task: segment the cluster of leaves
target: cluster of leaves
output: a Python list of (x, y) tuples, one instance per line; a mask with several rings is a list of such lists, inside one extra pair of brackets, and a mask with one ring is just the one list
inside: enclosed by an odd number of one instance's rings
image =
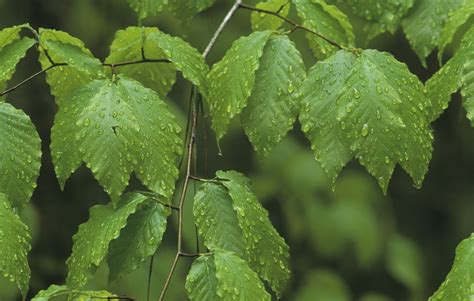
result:
[[(209, 68), (200, 52), (180, 38), (171, 36), (155, 28), (133, 27), (118, 31), (105, 61), (95, 58), (80, 40), (64, 32), (47, 29), (34, 30), (27, 24), (0, 30), (0, 91), (5, 89), (19, 62), (34, 45), (58, 107), (51, 136), (51, 150), (57, 178), (62, 187), (74, 171), (84, 163), (111, 198), (111, 204), (91, 208), (89, 221), (79, 227), (68, 263), (67, 287), (54, 286), (38, 295), (39, 300), (60, 295), (91, 296), (91, 292), (79, 292), (105, 258), (110, 266), (110, 281), (134, 270), (156, 251), (164, 233), (179, 172), (177, 164), (182, 154), (183, 138), (176, 118), (163, 99), (175, 82), (177, 70), (197, 88), (208, 106), (217, 140), (223, 139), (234, 116), (239, 116), (243, 127), (257, 153), (265, 157), (294, 126), (297, 119), (319, 162), (333, 183), (344, 166), (354, 157), (376, 178), (384, 193), (397, 163), (408, 172), (417, 187), (421, 186), (431, 158), (433, 137), (430, 125), (447, 106), (452, 93), (461, 90), (468, 117), (473, 123), (473, 54), (474, 28), (472, 24), (473, 3), (467, 0), (390, 0), (327, 1), (321, 0), (271, 0), (256, 5), (251, 19), (254, 32), (235, 41), (221, 60)], [(194, 201), (194, 213), (199, 233), (210, 253), (196, 258), (185, 285), (192, 300), (215, 299), (269, 300), (271, 296), (265, 288), (265, 282), (278, 297), (289, 277), (288, 247), (270, 223), (268, 214), (255, 197), (246, 178), (235, 172), (218, 172), (215, 179), (202, 185)], [(33, 125), (27, 116), (0, 98), (0, 201), (1, 233), (0, 271), (26, 295), (29, 275), (26, 255), (30, 248), (28, 229), (17, 216), (35, 189), (41, 159), (40, 140)], [(459, 37), (463, 36), (452, 57), (425, 85), (403, 64), (388, 53), (356, 48), (356, 30), (361, 29), (370, 40), (383, 32), (395, 32), (401, 25), (408, 40), (424, 64), (427, 56), (438, 46), (440, 62), (444, 49)], [(212, 0), (179, 1), (163, 0), (128, 0), (141, 19), (162, 11), (168, 11), (187, 19), (213, 4)], [(447, 280), (433, 297), (437, 300), (451, 300), (469, 295), (472, 279), (455, 267), (471, 260), (472, 238), (460, 244), (455, 265)], [(288, 35), (296, 29), (305, 29), (309, 45), (318, 61), (307, 73), (301, 55)], [(124, 193), (132, 172), (152, 192), (148, 193)], [(280, 29), (293, 5), (302, 23), (287, 31)], [(32, 33), (36, 39), (21, 35), (22, 31)]]

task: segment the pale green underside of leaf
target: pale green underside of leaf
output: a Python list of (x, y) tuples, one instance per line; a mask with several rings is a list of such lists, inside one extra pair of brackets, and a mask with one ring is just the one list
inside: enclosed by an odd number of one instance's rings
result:
[(175, 15), (185, 20), (189, 19), (203, 10), (209, 7), (213, 4), (215, 0), (128, 0), (128, 2), (131, 7), (138, 15), (139, 19), (143, 19), (149, 16), (153, 16), (160, 12), (166, 10), (171, 12)]
[(52, 140), (51, 147), (56, 173), (60, 183), (64, 183), (69, 176), (83, 160), (99, 182), (114, 200), (118, 198), (128, 183), (130, 174), (133, 170), (139, 179), (151, 190), (169, 198), (172, 195), (178, 173), (176, 162), (182, 151), (182, 140), (179, 135), (180, 129), (174, 116), (169, 111), (165, 103), (151, 90), (145, 88), (137, 82), (124, 77), (120, 77), (113, 82), (109, 80), (97, 80), (75, 91), (73, 97), (58, 111), (52, 131)]
[(402, 26), (406, 36), (412, 48), (420, 59), (424, 66), (426, 66), (426, 57), (433, 51), (439, 40), (441, 32), (450, 12), (462, 5), (465, 0), (417, 0), (413, 8), (408, 15), (402, 22)]
[(428, 112), (430, 104), (425, 94), (423, 86), (416, 76), (410, 73), (407, 66), (394, 59), (390, 54), (365, 49), (359, 57), (351, 53), (340, 51), (327, 60), (316, 64), (309, 72), (307, 80), (303, 84), (300, 93), (302, 94), (300, 120), (303, 130), (311, 143), (317, 159), (334, 182), (342, 167), (354, 156), (378, 181), (381, 187), (385, 192), (396, 163), (400, 164), (412, 177), (416, 186), (420, 186), (427, 171), (431, 155), (433, 137), (429, 127)]
[[(148, 37), (152, 32), (158, 32), (158, 28), (132, 27), (126, 29), (117, 31), (113, 42), (110, 49), (110, 53), (106, 60), (107, 63), (116, 63), (142, 60), (142, 46), (143, 48), (146, 59), (161, 59), (166, 57), (163, 51), (159, 48), (155, 42), (151, 41)], [(167, 63), (145, 63), (119, 67), (115, 71), (141, 82), (145, 87), (153, 89), (158, 92), (161, 96), (165, 96), (170, 90), (176, 80), (176, 71), (174, 65)]]
[[(346, 15), (339, 10), (336, 6), (328, 5), (324, 0), (293, 0), (299, 16), (302, 20), (304, 25), (325, 37), (343, 46), (349, 46), (354, 44), (354, 35), (352, 30), (352, 26)], [(306, 33), (309, 44), (315, 56), (319, 59), (324, 59), (328, 57), (338, 50), (338, 49), (321, 38), (311, 33)]]
[(266, 291), (264, 286), (256, 274), (243, 259), (231, 252), (219, 251), (215, 251), (213, 256), (214, 258), (216, 270), (216, 276), (218, 280), (217, 293), (222, 301), (233, 300), (245, 301), (250, 300), (260, 301), (265, 300), (271, 300), (270, 294)]
[(24, 206), (30, 198), (36, 185), (36, 180), (38, 176), (41, 162), (41, 141), (29, 117), (22, 111), (18, 110), (11, 105), (6, 103), (0, 103), (0, 193), (4, 193), (10, 201), (13, 207), (20, 208)]
[(474, 125), (474, 100), (472, 90), (473, 74), (474, 66), (473, 62), (474, 44), (474, 25), (463, 37), (459, 48), (453, 57), (425, 83), (429, 97), (432, 103), (432, 108), (430, 112), (430, 121), (435, 121), (447, 107), (453, 93), (461, 89), (463, 97), (463, 104), (467, 112), (467, 118), (471, 121), (471, 125)]
[(31, 238), (27, 227), (14, 212), (14, 211), (7, 198), (4, 194), (0, 193), (0, 267), (0, 273), (8, 280), (16, 284), (21, 291), (24, 300), (29, 289), (30, 270), (28, 263), (27, 255), (31, 247)]
[(368, 36), (368, 40), (370, 40), (385, 32), (395, 33), (399, 27), (402, 19), (413, 5), (415, 1), (413, 0), (334, 0), (338, 3), (342, 3), (351, 10), (350, 11), (364, 20), (363, 30)]
[[(74, 90), (82, 86), (99, 77), (98, 74), (93, 74), (82, 71), (72, 66), (61, 66), (52, 69), (47, 72), (46, 80), (50, 87), (52, 95), (54, 96), (59, 107), (72, 96), (68, 95)], [(78, 47), (82, 52), (82, 54), (76, 54), (76, 56), (85, 56), (89, 57), (89, 60), (93, 60), (93, 56), (89, 50), (85, 47), (83, 42), (65, 32), (46, 29), (40, 29), (40, 41), (54, 41), (67, 44)], [(52, 64), (45, 55), (44, 48), (40, 51), (39, 60), (44, 70)], [(52, 51), (47, 52), (55, 63), (65, 63), (60, 53), (59, 54)]]
[(212, 127), (217, 136), (217, 140), (221, 139), (227, 131), (228, 124), (233, 117), (240, 113), (247, 103), (247, 99), (250, 95), (254, 85), (255, 79), (255, 72), (259, 66), (259, 60), (263, 53), (263, 49), (271, 34), (271, 31), (257, 31), (245, 37), (242, 37), (235, 41), (220, 62), (216, 63), (212, 68), (208, 75), (209, 89), (209, 94), (207, 100), (212, 120)]
[(239, 173), (232, 171), (225, 172), (219, 171), (215, 174), (219, 179), (228, 180), (221, 183), (227, 188), (232, 199), (233, 208), (237, 213), (237, 217), (239, 225), (242, 230), (244, 242), (246, 247), (246, 259), (253, 270), (255, 270), (260, 277), (267, 281), (274, 292), (278, 295), (280, 295), (290, 276), (289, 263), (289, 247), (275, 229), (269, 220), (268, 213), (262, 206), (257, 199), (250, 186), (249, 180)]
[(64, 285), (51, 285), (48, 289), (40, 291), (31, 301), (53, 301), (65, 300), (66, 296), (68, 301), (98, 301), (106, 299), (107, 301), (107, 297), (116, 297), (118, 296), (106, 291), (83, 291), (75, 290), (68, 288)]
[(212, 300), (218, 300), (220, 299), (217, 293), (218, 281), (216, 275), (216, 269), (214, 261), (214, 256), (201, 256), (194, 261), (188, 274), (186, 278), (185, 286), (189, 297), (191, 301)]
[(456, 33), (459, 29), (474, 13), (474, 1), (467, 1), (464, 5), (460, 7), (449, 15), (449, 17), (446, 23), (441, 32), (439, 42), (438, 60), (441, 62), (444, 51), (447, 45), (451, 43)]
[(298, 111), (298, 101), (296, 94), (306, 76), (305, 67), (299, 52), (286, 35), (275, 35), (270, 38), (264, 49), (259, 68), (256, 72), (255, 84), (252, 92), (249, 98), (247, 107), (243, 110), (241, 120), (246, 133), (255, 149), (261, 155), (266, 156), (270, 151), (286, 134), (293, 127)]
[(456, 249), (456, 254), (452, 268), (445, 280), (434, 294), (433, 296), (429, 298), (429, 301), (464, 301), (471, 300), (474, 296), (474, 234), (471, 234), (471, 236), (460, 243)]
[[(253, 31), (264, 30), (277, 30), (284, 22), (284, 20), (275, 16), (269, 14), (254, 12), (252, 12), (251, 17), (251, 23)], [(261, 2), (256, 5), (257, 8), (275, 12), (279, 12), (280, 15), (286, 17), (288, 14), (291, 6), (289, 0), (268, 0), (270, 1)]]
[(141, 207), (128, 218), (127, 225), (121, 232), (119, 238), (111, 242), (108, 258), (108, 264), (110, 271), (108, 280), (112, 281), (137, 269), (144, 260), (155, 253), (161, 242), (164, 233), (166, 229), (167, 219), (170, 213), (170, 209), (157, 202), (154, 202)]
[(96, 205), (90, 209), (90, 216), (88, 221), (80, 225), (78, 231), (73, 237), (73, 248), (72, 253), (67, 261), (68, 269), (68, 275), (66, 283), (69, 288), (76, 289), (83, 287), (92, 276), (101, 262), (108, 255), (110, 242), (118, 238), (122, 230), (127, 224), (127, 220), (132, 214), (136, 212), (138, 206), (148, 200), (148, 197), (137, 193), (130, 193), (123, 196), (114, 209), (111, 202), (108, 206), (100, 205)]
[(199, 235), (203, 238), (205, 246), (211, 250), (220, 249), (234, 252), (242, 257), (245, 257), (245, 248), (242, 231), (239, 227), (236, 210), (235, 212), (233, 208), (231, 199), (226, 188), (218, 184), (206, 183), (201, 185), (195, 196), (193, 211), (198, 229)]

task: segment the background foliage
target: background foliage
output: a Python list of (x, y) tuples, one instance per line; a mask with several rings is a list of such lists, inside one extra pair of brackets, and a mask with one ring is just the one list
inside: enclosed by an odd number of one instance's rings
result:
[[(410, 177), (397, 166), (385, 197), (374, 180), (354, 160), (343, 170), (332, 191), (331, 182), (316, 162), (299, 124), (263, 161), (257, 156), (242, 129), (234, 123), (220, 142), (223, 156), (219, 156), (214, 137), (205, 137), (200, 128), (199, 147), (208, 151), (199, 153), (201, 175), (211, 178), (217, 169), (235, 169), (250, 176), (258, 196), (268, 210), (274, 225), (291, 247), (292, 278), (283, 295), (284, 300), (425, 300), (439, 287), (452, 265), (456, 245), (474, 230), (473, 206), (474, 134), (460, 100), (456, 93), (449, 107), (433, 125), (435, 138), (433, 156), (422, 190), (413, 189)], [(22, 218), (30, 226), (32, 249), (28, 256), (32, 274), (29, 297), (53, 283), (63, 284), (66, 276), (66, 260), (72, 251), (72, 237), (79, 225), (87, 220), (89, 207), (107, 203), (108, 197), (87, 168), (82, 167), (68, 180), (63, 193), (55, 176), (49, 149), (51, 129), (57, 108), (44, 80), (38, 79), (11, 94), (12, 103), (26, 112), (36, 126), (42, 141), (43, 156), (38, 186)], [(35, 28), (54, 28), (66, 31), (82, 39), (97, 57), (104, 59), (116, 31), (137, 23), (137, 18), (125, 1), (91, 0), (72, 1), (0, 0), (0, 28), (28, 22)], [(417, 37), (409, 36), (414, 21), (391, 19), (371, 11), (372, 21), (356, 28), (356, 37), (369, 48), (387, 51), (399, 60), (406, 63), (411, 71), (424, 81), (431, 77), (438, 67), (436, 53), (429, 54), (425, 69), (416, 54), (427, 55), (433, 49), (417, 48)], [(182, 37), (201, 52), (233, 0), (221, 1), (187, 23), (182, 23), (169, 13), (145, 19), (144, 24), (158, 27), (165, 32)], [(212, 64), (221, 58), (234, 40), (251, 32), (249, 12), (242, 10), (236, 14), (207, 61)], [(164, 242), (155, 258), (152, 297), (159, 293), (174, 252), (174, 238), (176, 229), (174, 220), (170, 219)], [(112, 283), (109, 289), (117, 293), (134, 296), (139, 300), (145, 299), (147, 264), (137, 271)], [(180, 74), (167, 100), (184, 128), (189, 88)], [(182, 300), (187, 297), (183, 283), (192, 261), (184, 259), (180, 262), (168, 295), (169, 300)], [(312, 52), (314, 41), (307, 44), (305, 33), (296, 31), (293, 38), (302, 54), (306, 70), (315, 63), (314, 55), (325, 58), (326, 53)], [(35, 58), (30, 56), (19, 65), (14, 81), (22, 79), (40, 67)], [(0, 283), (0, 300), (16, 300), (18, 291), (15, 286), (2, 279)], [(102, 265), (87, 289), (102, 289), (106, 287), (108, 270)], [(381, 34), (370, 42), (363, 41), (364, 37), (376, 35), (385, 25), (392, 33)], [(346, 10), (361, 20), (371, 17), (348, 6)], [(342, 41), (352, 43), (355, 38), (340, 31)], [(194, 246), (194, 235), (185, 236), (187, 246)], [(429, 5), (430, 1), (416, 1), (415, 15), (420, 6)], [(132, 187), (143, 188), (138, 180), (132, 180)], [(189, 222), (186, 233), (192, 234), (195, 228)], [(403, 32), (407, 34), (416, 51), (412, 50)], [(446, 54), (450, 55), (451, 48), (447, 47)], [(192, 215), (189, 205), (186, 214)], [(162, 89), (170, 84), (164, 83)]]

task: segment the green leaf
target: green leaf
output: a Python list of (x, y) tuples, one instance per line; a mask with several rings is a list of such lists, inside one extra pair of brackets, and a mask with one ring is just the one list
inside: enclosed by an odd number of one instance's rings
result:
[(297, 116), (299, 104), (296, 95), (306, 75), (305, 67), (299, 52), (286, 35), (276, 35), (271, 37), (264, 48), (262, 57), (260, 61), (260, 68), (256, 71), (254, 87), (248, 101), (248, 105), (242, 113), (242, 124), (252, 144), (257, 152), (262, 155), (266, 156), (269, 152), (286, 134), (293, 126)]
[(474, 27), (470, 27), (472, 28), (466, 33), (462, 39), (461, 44), (455, 55), (439, 70), (426, 82), (426, 88), (430, 99), (432, 103), (432, 108), (430, 111), (430, 121), (435, 121), (447, 107), (453, 93), (461, 89), (463, 96), (463, 103), (467, 112), (467, 116), (474, 127), (474, 100), (472, 90), (473, 75), (474, 66), (473, 62), (474, 44)]
[(290, 276), (289, 263), (289, 247), (275, 229), (269, 220), (268, 213), (258, 201), (254, 193), (251, 188), (249, 180), (241, 174), (234, 171), (218, 171), (216, 174), (218, 178), (225, 180), (221, 183), (229, 189), (229, 194), (233, 201), (233, 207), (237, 214), (238, 221), (243, 233), (243, 238), (246, 246), (247, 260), (252, 268), (264, 279), (268, 281), (273, 291), (278, 295), (280, 295)]
[(68, 301), (98, 301), (103, 300), (108, 298), (106, 297), (113, 297), (117, 298), (117, 295), (110, 293), (106, 291), (84, 291), (74, 290), (70, 289), (63, 285), (51, 285), (48, 289), (40, 291), (31, 301), (45, 301), (56, 300), (54, 301), (62, 300), (66, 300), (66, 296)]
[(25, 299), (28, 291), (30, 275), (30, 269), (28, 265), (27, 253), (31, 250), (31, 238), (27, 227), (14, 212), (14, 211), (5, 195), (0, 193), (0, 265), (0, 273), (8, 280), (15, 283), (21, 291), (24, 300)]
[(170, 214), (170, 209), (157, 202), (144, 205), (128, 218), (127, 225), (121, 232), (119, 238), (111, 242), (108, 258), (108, 264), (110, 271), (109, 276), (110, 282), (129, 273), (137, 269), (147, 258), (155, 253), (161, 242), (164, 233), (166, 229), (167, 218)]
[[(254, 12), (252, 12), (251, 17), (251, 23), (253, 31), (262, 30), (277, 30), (284, 22), (284, 20), (275, 16), (269, 14)], [(288, 15), (290, 8), (290, 2), (287, 0), (268, 0), (270, 1), (261, 2), (256, 5), (257, 8), (275, 12), (279, 12), (280, 15), (285, 17)]]
[(427, 171), (431, 155), (433, 137), (429, 126), (428, 111), (430, 104), (425, 94), (423, 86), (416, 76), (410, 73), (406, 65), (399, 62), (389, 54), (371, 50), (365, 50), (359, 55), (340, 51), (327, 60), (316, 64), (310, 71), (300, 91), (302, 97), (300, 119), (304, 133), (311, 142), (316, 158), (320, 162), (330, 178), (334, 181), (342, 168), (353, 156), (377, 179), (384, 193), (396, 164), (400, 164), (412, 177), (416, 186), (420, 186)]
[(16, 208), (20, 208), (24, 206), (30, 198), (36, 186), (36, 180), (38, 176), (41, 162), (41, 141), (29, 117), (23, 112), (6, 103), (0, 103), (0, 193), (4, 193), (11, 202), (12, 206)]
[(392, 301), (392, 299), (384, 295), (383, 295), (376, 293), (365, 293), (363, 296), (358, 299), (358, 301)]
[(448, 17), (449, 13), (459, 7), (465, 0), (417, 0), (413, 8), (408, 15), (402, 22), (402, 26), (406, 36), (412, 48), (418, 56), (425, 67), (426, 67), (426, 57), (433, 51), (439, 40), (442, 29)]
[(233, 253), (232, 252), (216, 251), (214, 254), (214, 258), (216, 270), (216, 276), (218, 280), (217, 293), (221, 298), (221, 300), (242, 300), (240, 301), (253, 300), (257, 301), (266, 300), (271, 300), (271, 296), (267, 293), (263, 284), (260, 280), (255, 272), (249, 267), (245, 261)]
[(203, 238), (205, 246), (211, 250), (221, 249), (233, 252), (245, 258), (245, 247), (242, 234), (242, 230), (239, 227), (236, 210), (234, 211), (231, 199), (226, 188), (220, 185), (211, 183), (206, 183), (201, 185), (195, 196), (193, 208), (193, 212), (200, 237)]
[(220, 299), (217, 293), (218, 287), (218, 281), (216, 275), (216, 269), (214, 261), (214, 256), (201, 256), (194, 261), (188, 274), (186, 278), (186, 282), (185, 286), (189, 297), (191, 301), (212, 300), (218, 300)]
[(139, 83), (123, 77), (113, 80), (96, 80), (76, 91), (72, 97), (57, 113), (52, 131), (52, 154), (58, 179), (62, 185), (77, 166), (78, 162), (84, 161), (99, 182), (115, 201), (126, 187), (131, 172), (135, 171), (138, 178), (151, 190), (169, 198), (172, 194), (178, 173), (176, 162), (182, 151), (182, 140), (179, 135), (180, 129), (174, 116), (169, 112), (165, 103), (151, 90), (145, 88)]
[(255, 72), (259, 66), (259, 60), (263, 53), (263, 49), (271, 34), (271, 31), (257, 31), (245, 37), (242, 37), (235, 41), (220, 62), (216, 63), (212, 68), (208, 75), (209, 89), (209, 95), (207, 99), (212, 120), (212, 127), (217, 136), (217, 140), (220, 140), (226, 132), (229, 122), (235, 115), (239, 114), (246, 105), (247, 99), (250, 95), (255, 82)]
[(438, 46), (439, 44), (438, 59), (441, 63), (444, 51), (447, 45), (451, 43), (456, 33), (460, 28), (464, 24), (465, 24), (474, 13), (474, 2), (468, 0), (465, 4), (453, 12), (449, 14), (449, 17), (446, 23), (441, 32), (439, 41)]
[[(354, 44), (354, 35), (352, 31), (352, 27), (346, 15), (339, 10), (336, 6), (329, 5), (323, 0), (292, 0), (296, 7), (299, 17), (303, 20), (303, 24), (307, 27), (313, 30), (319, 34), (343, 46), (350, 46)], [(323, 59), (328, 57), (339, 49), (312, 33), (306, 33), (309, 44), (315, 56), (319, 59)]]
[(0, 50), (1, 50), (6, 46), (16, 40), (20, 39), (20, 34), (21, 30), (30, 26), (27, 24), (21, 24), (23, 25), (19, 25), (7, 28), (0, 30)]
[[(4, 86), (6, 82), (11, 79), (15, 71), (16, 66), (21, 59), (25, 57), (28, 50), (35, 44), (35, 40), (30, 38), (25, 37), (21, 39), (15, 40), (0, 49), (0, 85)], [(4, 92), (1, 88), (0, 92)]]
[[(75, 59), (72, 66), (62, 66), (54, 68), (48, 71), (46, 79), (50, 87), (52, 95), (55, 96), (58, 106), (62, 105), (63, 101), (67, 101), (70, 97), (68, 94), (79, 87), (83, 86), (94, 79), (99, 78), (101, 74), (94, 74), (90, 72), (84, 72), (85, 67), (81, 67), (81, 58), (88, 57), (87, 61), (94, 66), (93, 61), (97, 62), (93, 57), (92, 53), (85, 47), (82, 41), (69, 35), (65, 32), (47, 29), (40, 29), (40, 41), (43, 46), (48, 40), (50, 44), (57, 42), (70, 45), (69, 50), (73, 49)], [(53, 49), (47, 53), (55, 63), (68, 63), (66, 54), (63, 49), (58, 53)], [(39, 60), (44, 70), (52, 65), (45, 53), (44, 45), (40, 50)], [(82, 54), (78, 53), (80, 49)]]
[(349, 289), (342, 278), (330, 270), (320, 269), (321, 270), (316, 270), (309, 274), (302, 287), (296, 294), (295, 301), (324, 301), (328, 300), (335, 301), (346, 301), (351, 300)]
[(151, 42), (155, 42), (158, 47), (163, 51), (166, 56), (173, 64), (177, 69), (181, 71), (184, 77), (190, 81), (200, 89), (200, 91), (203, 95), (207, 95), (207, 89), (206, 85), (207, 81), (206, 77), (209, 71), (209, 68), (205, 62), (203, 56), (194, 48), (185, 41), (178, 37), (174, 37), (159, 31), (155, 31), (148, 35)]
[(148, 200), (148, 197), (137, 193), (130, 193), (123, 196), (115, 209), (111, 204), (106, 206), (102, 205), (98, 205), (91, 208), (89, 220), (85, 223), (80, 225), (78, 231), (73, 237), (73, 248), (72, 253), (67, 262), (69, 272), (66, 282), (68, 287), (72, 289), (78, 289), (84, 286), (96, 270), (99, 265), (109, 252), (109, 246), (111, 241), (118, 238), (122, 229), (127, 225), (127, 220), (132, 214), (136, 212), (138, 206)]
[(128, 2), (131, 8), (137, 13), (140, 20), (146, 18), (146, 17), (155, 15), (159, 12), (163, 11), (166, 7), (168, 5), (169, 1), (175, 1), (173, 0), (128, 0)]
[[(408, 10), (412, 7), (415, 1), (411, 0), (347, 0), (343, 2), (348, 9), (354, 14), (363, 19), (363, 31), (368, 35), (367, 39), (370, 40), (385, 32), (395, 33), (399, 27), (403, 17), (407, 14)], [(337, 1), (338, 5), (342, 1)]]
[(429, 298), (429, 301), (460, 301), (471, 300), (474, 295), (473, 289), (474, 277), (474, 235), (471, 234), (471, 236), (460, 243), (456, 249), (456, 254), (452, 268), (445, 280), (434, 294), (434, 295)]
[(212, 6), (216, 0), (170, 0), (169, 5), (169, 10), (176, 16), (185, 21), (187, 21), (199, 13), (207, 8)]
[[(113, 42), (110, 49), (110, 53), (106, 60), (107, 63), (119, 63), (137, 61), (142, 59), (142, 48), (147, 59), (159, 59), (166, 58), (165, 54), (158, 46), (155, 42), (150, 40), (149, 36), (154, 32), (158, 32), (158, 28), (138, 27), (128, 27), (127, 29), (117, 31)], [(161, 96), (165, 96), (170, 90), (176, 80), (176, 73), (175, 68), (172, 64), (166, 63), (149, 63), (145, 64), (136, 64), (118, 67), (116, 68), (116, 72), (127, 76), (141, 82), (145, 87), (153, 89), (158, 92)]]

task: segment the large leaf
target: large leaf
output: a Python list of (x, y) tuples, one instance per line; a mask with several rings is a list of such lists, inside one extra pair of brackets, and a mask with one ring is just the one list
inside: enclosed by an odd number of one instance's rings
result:
[(445, 280), (434, 294), (434, 295), (429, 298), (429, 301), (462, 301), (471, 300), (474, 296), (473, 286), (474, 282), (474, 233), (470, 237), (462, 241), (456, 248), (456, 254), (452, 268)]
[(101, 262), (108, 254), (110, 242), (119, 237), (121, 231), (127, 224), (127, 220), (129, 216), (136, 212), (138, 206), (148, 200), (148, 197), (135, 193), (129, 193), (122, 198), (115, 209), (110, 203), (108, 206), (100, 205), (95, 206), (90, 209), (90, 216), (87, 222), (79, 226), (79, 230), (73, 237), (73, 248), (72, 253), (67, 262), (69, 271), (66, 283), (69, 288), (76, 289), (83, 287), (91, 277)]
[[(146, 59), (159, 59), (166, 58), (165, 53), (160, 49), (156, 43), (150, 40), (148, 36), (154, 32), (158, 32), (158, 28), (128, 27), (127, 29), (117, 31), (113, 42), (110, 49), (110, 53), (106, 60), (107, 63), (116, 63), (137, 61), (142, 59), (142, 48)], [(116, 72), (127, 76), (141, 82), (145, 87), (153, 89), (163, 96), (167, 94), (173, 85), (176, 79), (176, 72), (174, 66), (168, 63), (149, 63), (145, 64), (136, 64), (124, 66), (116, 68)]]
[[(252, 29), (256, 31), (259, 30), (277, 30), (284, 22), (284, 20), (275, 16), (268, 14), (256, 12), (252, 12), (251, 19)], [(270, 1), (261, 2), (256, 5), (257, 8), (279, 13), (280, 15), (285, 17), (288, 15), (290, 8), (290, 2), (287, 0), (268, 0)]]
[(219, 141), (226, 132), (230, 121), (235, 115), (239, 114), (246, 105), (247, 99), (250, 95), (255, 83), (255, 72), (259, 66), (259, 60), (263, 53), (263, 49), (271, 34), (271, 31), (257, 31), (246, 37), (239, 38), (226, 53), (222, 60), (213, 66), (208, 76), (209, 88), (209, 95), (207, 98), (212, 119), (212, 127)]
[(69, 288), (64, 285), (51, 285), (48, 289), (40, 291), (35, 297), (33, 297), (32, 301), (48, 301), (52, 300), (57, 301), (61, 301), (65, 300), (72, 301), (97, 301), (111, 299), (120, 299), (117, 295), (110, 293), (106, 291), (84, 291), (74, 290)]
[[(67, 101), (70, 97), (68, 94), (79, 87), (83, 86), (94, 79), (99, 78), (102, 74), (99, 67), (97, 66), (98, 60), (94, 58), (92, 54), (84, 45), (82, 41), (69, 35), (68, 33), (60, 31), (45, 29), (40, 29), (40, 38), (41, 44), (39, 60), (44, 70), (52, 65), (47, 57), (45, 51), (46, 50), (51, 59), (56, 63), (68, 63), (72, 66), (62, 66), (54, 68), (48, 71), (46, 80), (50, 86), (51, 92), (56, 98), (56, 102), (60, 107), (63, 101)], [(92, 70), (100, 71), (95, 74)], [(73, 57), (69, 57), (72, 52)], [(88, 67), (93, 67), (90, 71)], [(48, 45), (53, 46), (51, 49)], [(63, 45), (68, 43), (68, 46)]]
[(265, 300), (271, 300), (271, 296), (267, 293), (263, 284), (260, 280), (255, 272), (249, 267), (245, 261), (233, 253), (231, 252), (216, 251), (214, 254), (215, 265), (216, 269), (216, 276), (218, 280), (217, 293), (221, 298), (221, 300), (239, 300), (243, 301), (250, 300), (260, 301)]
[(218, 281), (216, 275), (216, 269), (214, 261), (214, 256), (201, 256), (194, 261), (188, 274), (186, 280), (186, 284), (185, 284), (190, 300), (194, 301), (209, 300), (219, 300), (219, 297), (217, 293)]
[[(329, 5), (323, 0), (293, 0), (294, 3), (297, 9), (298, 14), (303, 21), (304, 25), (321, 35), (343, 46), (351, 46), (354, 42), (354, 35), (352, 31), (352, 27), (346, 15), (339, 10), (336, 6)], [(324, 59), (336, 52), (338, 49), (323, 39), (311, 33), (306, 33), (309, 44), (315, 55), (319, 59)]]
[(27, 254), (31, 248), (31, 238), (27, 227), (14, 212), (14, 211), (5, 195), (0, 193), (0, 273), (8, 280), (15, 283), (20, 289), (24, 300), (28, 291), (30, 275), (30, 270), (28, 263)]
[(167, 219), (170, 213), (170, 209), (157, 202), (153, 202), (145, 205), (128, 218), (127, 225), (121, 232), (119, 238), (113, 241), (110, 246), (110, 251), (108, 257), (108, 263), (110, 271), (109, 278), (112, 281), (137, 269), (144, 260), (155, 253), (161, 242), (164, 233), (166, 229)]
[(36, 186), (36, 180), (38, 176), (41, 162), (41, 141), (29, 117), (23, 112), (6, 103), (0, 103), (0, 193), (4, 193), (11, 202), (12, 206), (20, 208), (25, 205), (30, 198)]
[(450, 12), (460, 6), (465, 0), (417, 0), (414, 6), (407, 17), (402, 22), (403, 29), (408, 40), (411, 46), (422, 62), (425, 67), (426, 65), (426, 57), (433, 51), (439, 40), (441, 32)]
[(474, 99), (472, 91), (474, 68), (473, 60), (474, 46), (474, 27), (470, 27), (472, 28), (466, 33), (462, 39), (461, 44), (455, 55), (439, 70), (426, 82), (426, 86), (429, 97), (433, 105), (430, 113), (430, 121), (437, 119), (442, 112), (446, 109), (451, 98), (451, 94), (455, 93), (456, 91), (461, 90), (463, 97), (463, 103), (467, 112), (467, 116), (474, 127)]
[(56, 171), (59, 180), (62, 185), (77, 166), (79, 162), (84, 161), (94, 174), (96, 178), (114, 200), (118, 198), (126, 186), (131, 172), (135, 171), (138, 178), (150, 189), (166, 197), (171, 197), (178, 174), (176, 162), (181, 152), (182, 141), (179, 135), (180, 131), (174, 116), (168, 110), (166, 105), (157, 94), (134, 81), (121, 76), (117, 80), (96, 80), (82, 88), (76, 90), (73, 96), (57, 114), (52, 131), (52, 141), (51, 148)]
[(307, 79), (301, 88), (302, 104), (300, 119), (303, 131), (311, 142), (316, 158), (334, 181), (342, 168), (354, 155), (377, 180), (385, 192), (396, 163), (400, 164), (412, 177), (416, 186), (420, 186), (427, 171), (430, 159), (433, 139), (428, 122), (428, 111), (430, 103), (426, 97), (423, 86), (416, 76), (410, 73), (407, 66), (394, 59), (390, 54), (371, 50), (366, 50), (358, 55), (342, 51), (325, 61), (317, 63), (310, 71)]
[(233, 171), (224, 172), (219, 170), (216, 174), (218, 178), (223, 179), (222, 184), (228, 188), (229, 194), (233, 200), (232, 204), (234, 209), (237, 213), (237, 219), (242, 230), (247, 254), (246, 258), (252, 268), (264, 279), (269, 282), (270, 286), (277, 295), (281, 293), (288, 280), (290, 275), (289, 264), (289, 247), (275, 229), (269, 220), (268, 213), (260, 204), (250, 186), (249, 180), (241, 174)]
[(242, 124), (251, 142), (258, 153), (265, 156), (285, 135), (292, 128), (298, 112), (298, 104), (296, 93), (300, 87), (306, 75), (305, 68), (300, 53), (286, 35), (275, 35), (270, 38), (265, 47), (260, 62), (260, 67), (257, 71), (255, 77), (255, 84), (248, 101), (248, 105), (242, 113)]
[(441, 63), (444, 50), (449, 43), (451, 43), (455, 35), (463, 24), (465, 24), (474, 13), (474, 2), (468, 0), (464, 5), (460, 7), (449, 15), (449, 18), (446, 23), (441, 32), (439, 42), (438, 59)]
[(245, 256), (245, 246), (243, 240), (242, 231), (239, 227), (236, 213), (233, 208), (231, 199), (226, 188), (220, 185), (211, 183), (204, 183), (199, 189), (195, 196), (193, 211), (200, 236), (204, 239), (204, 244), (211, 250), (220, 249), (234, 252), (243, 257)]

